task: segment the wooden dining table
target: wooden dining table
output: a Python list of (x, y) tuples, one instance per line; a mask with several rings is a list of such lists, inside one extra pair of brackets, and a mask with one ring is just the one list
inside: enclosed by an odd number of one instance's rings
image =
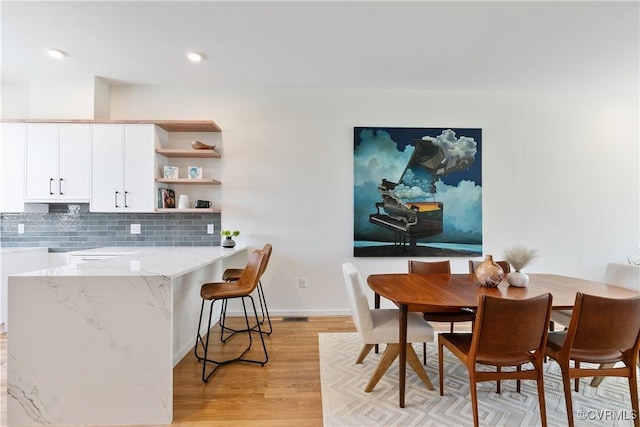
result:
[(551, 274), (529, 274), (530, 280), (527, 287), (520, 288), (509, 286), (505, 280), (498, 287), (492, 288), (481, 286), (475, 276), (468, 274), (430, 274), (422, 275), (406, 274), (375, 274), (368, 276), (367, 283), (376, 295), (375, 308), (379, 307), (380, 296), (394, 302), (399, 308), (399, 405), (403, 408), (405, 404), (407, 317), (408, 311), (427, 312), (445, 308), (450, 309), (477, 309), (479, 295), (487, 295), (511, 299), (524, 299), (551, 292), (553, 298), (553, 309), (572, 309), (577, 292), (611, 298), (625, 298), (640, 295), (640, 293), (613, 285), (576, 278)]

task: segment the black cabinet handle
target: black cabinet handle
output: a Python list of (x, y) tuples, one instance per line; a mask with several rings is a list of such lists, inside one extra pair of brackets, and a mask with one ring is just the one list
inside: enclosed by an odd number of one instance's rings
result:
[(128, 208), (127, 201), (127, 197), (128, 193), (126, 190), (124, 193), (124, 207), (127, 208)]
[(118, 196), (119, 192), (117, 190), (115, 193), (115, 206), (116, 208), (120, 207), (118, 205)]
[(53, 178), (50, 178), (50, 195), (53, 195), (54, 194), (52, 189), (52, 185), (54, 180)]
[(59, 194), (62, 195), (64, 194), (63, 189), (63, 180), (61, 177), (59, 180)]

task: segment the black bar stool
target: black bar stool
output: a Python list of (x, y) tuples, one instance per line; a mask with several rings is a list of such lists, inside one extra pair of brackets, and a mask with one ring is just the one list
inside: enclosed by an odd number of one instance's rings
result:
[[(270, 335), (272, 332), (272, 327), (264, 293), (261, 281), (261, 278), (268, 265), (272, 251), (272, 245), (268, 243), (262, 249), (265, 253), (264, 267), (260, 274), (257, 288), (260, 306), (262, 313), (262, 317), (259, 323), (262, 325), (266, 318), (268, 325), (268, 330), (262, 330), (262, 334)], [(225, 342), (238, 332), (242, 332), (245, 330), (237, 330), (225, 326), (226, 312), (226, 301), (223, 301), (222, 313), (220, 322), (221, 330), (221, 341)], [(226, 269), (222, 276), (222, 280), (229, 282), (237, 281), (241, 276), (244, 269)], [(224, 330), (232, 332), (229, 336), (224, 338)], [(252, 327), (255, 331), (257, 325)]]
[[(243, 362), (256, 363), (264, 366), (268, 360), (267, 350), (262, 333), (254, 300), (251, 294), (257, 286), (261, 272), (263, 271), (266, 257), (262, 250), (255, 250), (250, 256), (248, 262), (239, 279), (233, 282), (224, 282), (206, 283), (202, 285), (201, 290), (202, 303), (194, 353), (196, 358), (203, 362), (202, 379), (205, 384), (220, 366), (235, 362)], [(240, 298), (243, 306), (246, 327), (243, 331), (248, 333), (248, 344), (239, 356), (221, 361), (208, 358), (209, 340), (211, 329), (212, 315), (214, 303), (220, 299), (224, 305), (228, 299)], [(256, 321), (257, 331), (261, 339), (264, 355), (264, 360), (245, 359), (244, 357), (251, 347), (252, 343), (252, 332), (256, 330), (249, 325), (249, 319), (246, 308), (245, 297), (250, 299)], [(208, 327), (205, 338), (200, 334), (205, 301), (211, 301), (209, 312)], [(217, 365), (207, 373), (206, 368), (208, 363)], [(203, 355), (198, 354), (199, 343), (203, 349)]]

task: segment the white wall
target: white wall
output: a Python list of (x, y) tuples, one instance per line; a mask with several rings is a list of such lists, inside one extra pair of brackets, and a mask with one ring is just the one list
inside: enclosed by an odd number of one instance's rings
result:
[[(640, 163), (637, 86), (626, 99), (593, 95), (470, 93), (445, 93), (372, 91), (275, 90), (271, 91), (225, 90), (203, 87), (111, 87), (111, 119), (212, 119), (222, 127), (222, 227), (242, 230), (240, 242), (256, 248), (270, 241), (275, 249), (264, 283), (271, 311), (282, 314), (348, 313), (341, 272), (342, 262), (353, 262), (364, 274), (406, 271), (407, 258), (352, 258), (353, 208), (353, 126), (442, 127), (478, 127), (483, 129), (483, 192), (484, 252), (499, 257), (505, 247), (520, 243), (539, 250), (539, 256), (526, 271), (564, 274), (602, 280), (607, 262), (626, 262), (640, 236)], [(467, 272), (467, 258), (452, 260), (453, 272)], [(308, 289), (298, 288), (299, 277), (308, 277)]]
[(27, 83), (3, 83), (0, 87), (0, 110), (2, 119), (23, 119), (29, 117), (29, 113), (30, 85)]
[(29, 110), (30, 114), (29, 118), (40, 119), (94, 119), (95, 100), (97, 79), (93, 76), (82, 78), (77, 78), (66, 80), (39, 80), (31, 81), (29, 90), (30, 96)]

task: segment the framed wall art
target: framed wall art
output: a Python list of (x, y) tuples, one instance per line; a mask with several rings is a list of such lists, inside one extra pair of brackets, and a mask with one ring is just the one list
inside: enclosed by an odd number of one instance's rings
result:
[(482, 255), (482, 130), (475, 128), (410, 128), (354, 127), (354, 257), (397, 257), (406, 256), (441, 257), (469, 257)]

